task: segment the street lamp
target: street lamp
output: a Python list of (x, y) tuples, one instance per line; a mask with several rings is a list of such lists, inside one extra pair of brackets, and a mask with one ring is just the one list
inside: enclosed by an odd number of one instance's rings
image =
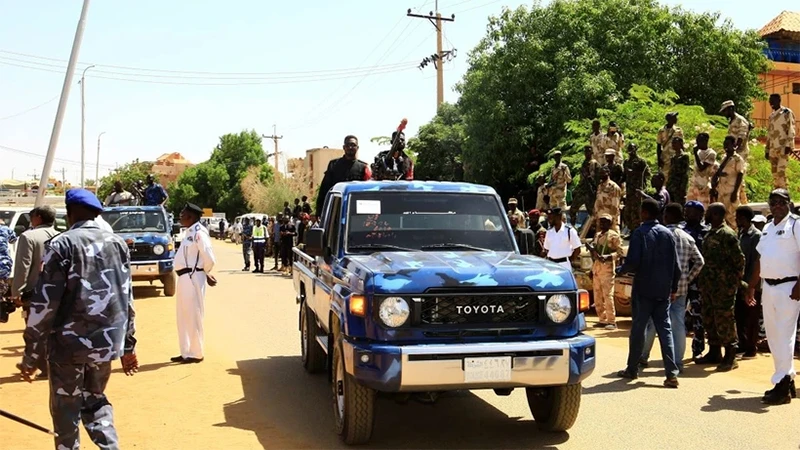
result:
[(95, 193), (97, 193), (100, 185), (99, 184), (99, 171), (100, 149), (100, 140), (102, 135), (106, 133), (105, 131), (99, 134), (97, 140), (97, 157), (96, 161), (95, 184)]
[(80, 82), (81, 88), (81, 122), (82, 126), (81, 131), (81, 187), (85, 189), (85, 73), (91, 68), (95, 67), (95, 65), (90, 65), (84, 69)]

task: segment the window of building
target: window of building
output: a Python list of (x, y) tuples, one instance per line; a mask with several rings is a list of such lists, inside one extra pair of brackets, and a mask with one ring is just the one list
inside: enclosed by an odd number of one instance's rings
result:
[(792, 93), (800, 95), (800, 83), (793, 83), (792, 86)]

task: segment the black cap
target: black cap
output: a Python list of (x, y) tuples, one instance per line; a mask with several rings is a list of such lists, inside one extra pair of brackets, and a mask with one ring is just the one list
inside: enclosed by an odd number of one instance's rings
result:
[(202, 216), (203, 212), (202, 208), (194, 204), (190, 203), (186, 203), (186, 204), (183, 209), (197, 214), (198, 216)]
[(775, 196), (783, 198), (788, 201), (792, 200), (790, 198), (789, 192), (785, 189), (781, 188), (777, 188), (779, 189), (776, 189), (771, 192), (769, 197), (771, 197)]
[(547, 214), (555, 214), (557, 215), (562, 213), (562, 209), (557, 207), (553, 208), (551, 208), (547, 210)]
[(679, 113), (677, 112), (668, 112), (666, 115), (666, 117), (678, 117)]

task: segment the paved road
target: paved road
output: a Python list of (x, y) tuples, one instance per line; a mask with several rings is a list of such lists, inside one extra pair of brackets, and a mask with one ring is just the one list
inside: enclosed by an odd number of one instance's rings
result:
[[(177, 365), (167, 362), (177, 351), (173, 300), (143, 283), (135, 289), (141, 373), (129, 379), (117, 367), (108, 388), (123, 448), (174, 449), (343, 448), (333, 432), (332, 410), (327, 377), (306, 375), (300, 365), (296, 307), (290, 279), (276, 274), (255, 275), (240, 272), (239, 248), (231, 244), (215, 243), (220, 284), (208, 293), (206, 323), (206, 361), (198, 365)], [(629, 384), (610, 377), (623, 366), (627, 351), (626, 330), (598, 333), (598, 370), (584, 385), (581, 416), (569, 433), (549, 434), (537, 431), (526, 404), (524, 392), (517, 390), (507, 397), (497, 397), (490, 391), (456, 393), (444, 397), (434, 406), (411, 403), (402, 406), (388, 398), (379, 400), (372, 448), (587, 448), (594, 447), (640, 449), (667, 448), (798, 449), (800, 442), (800, 400), (788, 406), (766, 408), (758, 402), (771, 369), (769, 355), (742, 362), (740, 369), (723, 375), (689, 365), (678, 390), (662, 389), (663, 370), (659, 367), (648, 369), (638, 381)], [(21, 321), (18, 316), (6, 324), (0, 324), (0, 407), (49, 426), (46, 382), (21, 383), (13, 370), (21, 352)], [(53, 448), (48, 436), (0, 419), (0, 449), (29, 450)], [(92, 448), (84, 434), (85, 448)]]

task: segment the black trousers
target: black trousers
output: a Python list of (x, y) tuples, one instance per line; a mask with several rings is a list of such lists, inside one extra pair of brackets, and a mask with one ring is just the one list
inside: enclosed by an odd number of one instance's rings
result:
[(293, 239), (290, 237), (288, 238), (284, 238), (281, 240), (280, 247), (281, 263), (283, 268), (290, 267), (291, 263), (291, 259), (293, 243)]
[(734, 311), (739, 343), (739, 351), (754, 352), (757, 350), (757, 344), (759, 337), (760, 327), (759, 322), (761, 311), (761, 291), (756, 291), (755, 295), (756, 301), (756, 305), (751, 307), (746, 304), (744, 297), (744, 289), (738, 289)]
[(264, 270), (264, 261), (265, 257), (266, 243), (253, 243), (253, 247), (254, 259), (255, 270)]
[(280, 255), (280, 249), (281, 247), (279, 242), (273, 242), (272, 245), (274, 261), (274, 268), (277, 269), (279, 265)]

